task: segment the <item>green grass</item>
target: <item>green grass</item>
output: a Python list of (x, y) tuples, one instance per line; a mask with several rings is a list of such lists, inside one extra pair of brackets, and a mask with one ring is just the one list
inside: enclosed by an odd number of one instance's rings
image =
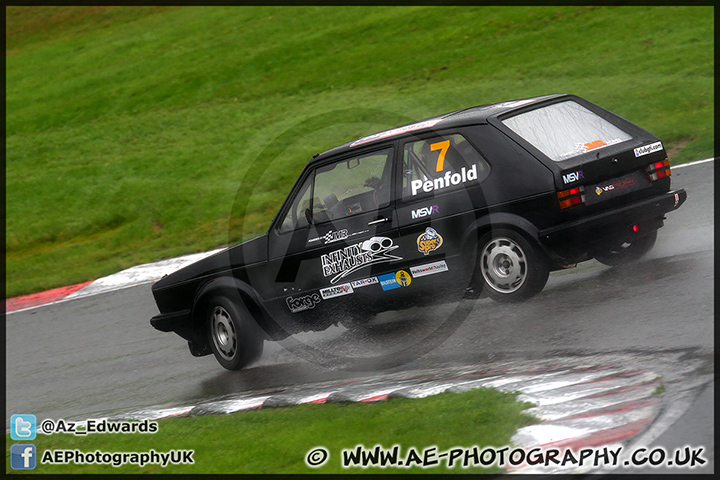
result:
[[(576, 93), (658, 134), (670, 151), (672, 164), (713, 156), (714, 106), (714, 28), (712, 7), (151, 7), (8, 7), (6, 25), (6, 297), (93, 279), (141, 263), (209, 249), (264, 232), (310, 155), (366, 134), (402, 123), (402, 119), (419, 119), (469, 106), (551, 93)], [(296, 134), (265, 172), (252, 193), (240, 185), (249, 164), (291, 128)], [(304, 134), (301, 124), (314, 116), (346, 109), (337, 125)], [(252, 195), (243, 232), (228, 227), (234, 200)], [(370, 114), (364, 109), (378, 109), (386, 113)]]
[[(435, 468), (341, 468), (341, 451), (361, 445), (371, 448), (378, 444), (387, 449), (399, 444), (402, 458), (412, 446), (421, 453), (424, 448), (435, 446), (442, 452), (454, 447), (509, 447), (511, 436), (521, 427), (535, 422), (532, 416), (520, 413), (530, 404), (514, 402), (514, 396), (489, 389), (477, 389), (459, 394), (447, 393), (420, 399), (392, 399), (384, 402), (346, 404), (302, 405), (290, 408), (264, 409), (227, 415), (165, 419), (158, 422), (158, 431), (153, 434), (94, 434), (86, 436), (74, 436), (70, 434), (39, 435), (33, 442), (41, 459), (45, 450), (76, 449), (85, 452), (143, 452), (147, 451), (194, 450), (194, 464), (162, 467), (153, 464), (141, 468), (136, 465), (117, 467), (106, 465), (55, 465), (39, 464), (34, 473), (339, 473), (442, 473), (448, 471), (446, 462)], [(318, 468), (310, 468), (305, 463), (305, 455), (317, 446), (325, 447), (330, 453), (328, 463)], [(450, 472), (466, 473), (470, 472), (497, 473), (502, 471), (496, 466), (486, 469), (455, 466)], [(6, 472), (10, 473), (9, 447), (12, 442), (7, 435)]]

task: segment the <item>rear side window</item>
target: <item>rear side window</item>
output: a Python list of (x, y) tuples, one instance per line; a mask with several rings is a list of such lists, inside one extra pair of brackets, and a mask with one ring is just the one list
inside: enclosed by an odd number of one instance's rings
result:
[(417, 198), (423, 196), (439, 194), (459, 189), (482, 181), (490, 174), (490, 167), (477, 150), (461, 134), (455, 134), (436, 137), (425, 140), (405, 143), (403, 153), (403, 199)]
[(587, 152), (629, 140), (632, 136), (586, 108), (573, 101), (564, 101), (513, 116), (502, 121), (505, 125), (554, 161), (559, 162)]

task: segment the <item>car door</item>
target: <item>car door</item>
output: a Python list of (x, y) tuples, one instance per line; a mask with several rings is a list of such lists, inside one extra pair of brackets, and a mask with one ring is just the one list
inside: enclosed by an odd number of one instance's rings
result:
[(356, 153), (349, 154), (321, 163), (307, 171), (293, 199), (279, 216), (269, 235), (269, 253), (270, 271), (275, 272), (273, 304), (276, 312), (300, 318), (304, 315), (334, 317), (372, 305), (381, 290), (379, 276), (395, 271), (405, 257), (398, 244), (398, 230), (394, 196), (395, 182), (393, 178), (395, 147), (391, 144)]
[(434, 133), (409, 138), (400, 142), (401, 194), (397, 210), (401, 245), (404, 249), (415, 292), (440, 297), (462, 293), (468, 284), (472, 268), (466, 268), (474, 260), (461, 256), (463, 234), (476, 218), (476, 210), (485, 206), (482, 190), (483, 182), (490, 174), (490, 165), (479, 151), (469, 140), (463, 129)]

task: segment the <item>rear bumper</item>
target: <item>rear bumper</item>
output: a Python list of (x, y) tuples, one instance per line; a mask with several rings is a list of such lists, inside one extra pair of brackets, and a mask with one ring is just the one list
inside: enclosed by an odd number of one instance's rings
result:
[(647, 229), (656, 229), (662, 226), (663, 215), (680, 207), (686, 199), (687, 195), (684, 189), (677, 189), (618, 208), (562, 224), (540, 231), (538, 236), (540, 241), (559, 254), (565, 248), (576, 250), (579, 244), (586, 244), (596, 242), (617, 234), (626, 227), (630, 227), (635, 224), (647, 225)]

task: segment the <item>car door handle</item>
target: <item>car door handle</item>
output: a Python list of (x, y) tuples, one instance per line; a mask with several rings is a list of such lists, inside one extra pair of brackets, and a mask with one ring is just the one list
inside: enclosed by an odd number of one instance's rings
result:
[(388, 221), (389, 219), (385, 217), (379, 217), (381, 218), (372, 221), (367, 224), (370, 225), (374, 225), (384, 223)]

